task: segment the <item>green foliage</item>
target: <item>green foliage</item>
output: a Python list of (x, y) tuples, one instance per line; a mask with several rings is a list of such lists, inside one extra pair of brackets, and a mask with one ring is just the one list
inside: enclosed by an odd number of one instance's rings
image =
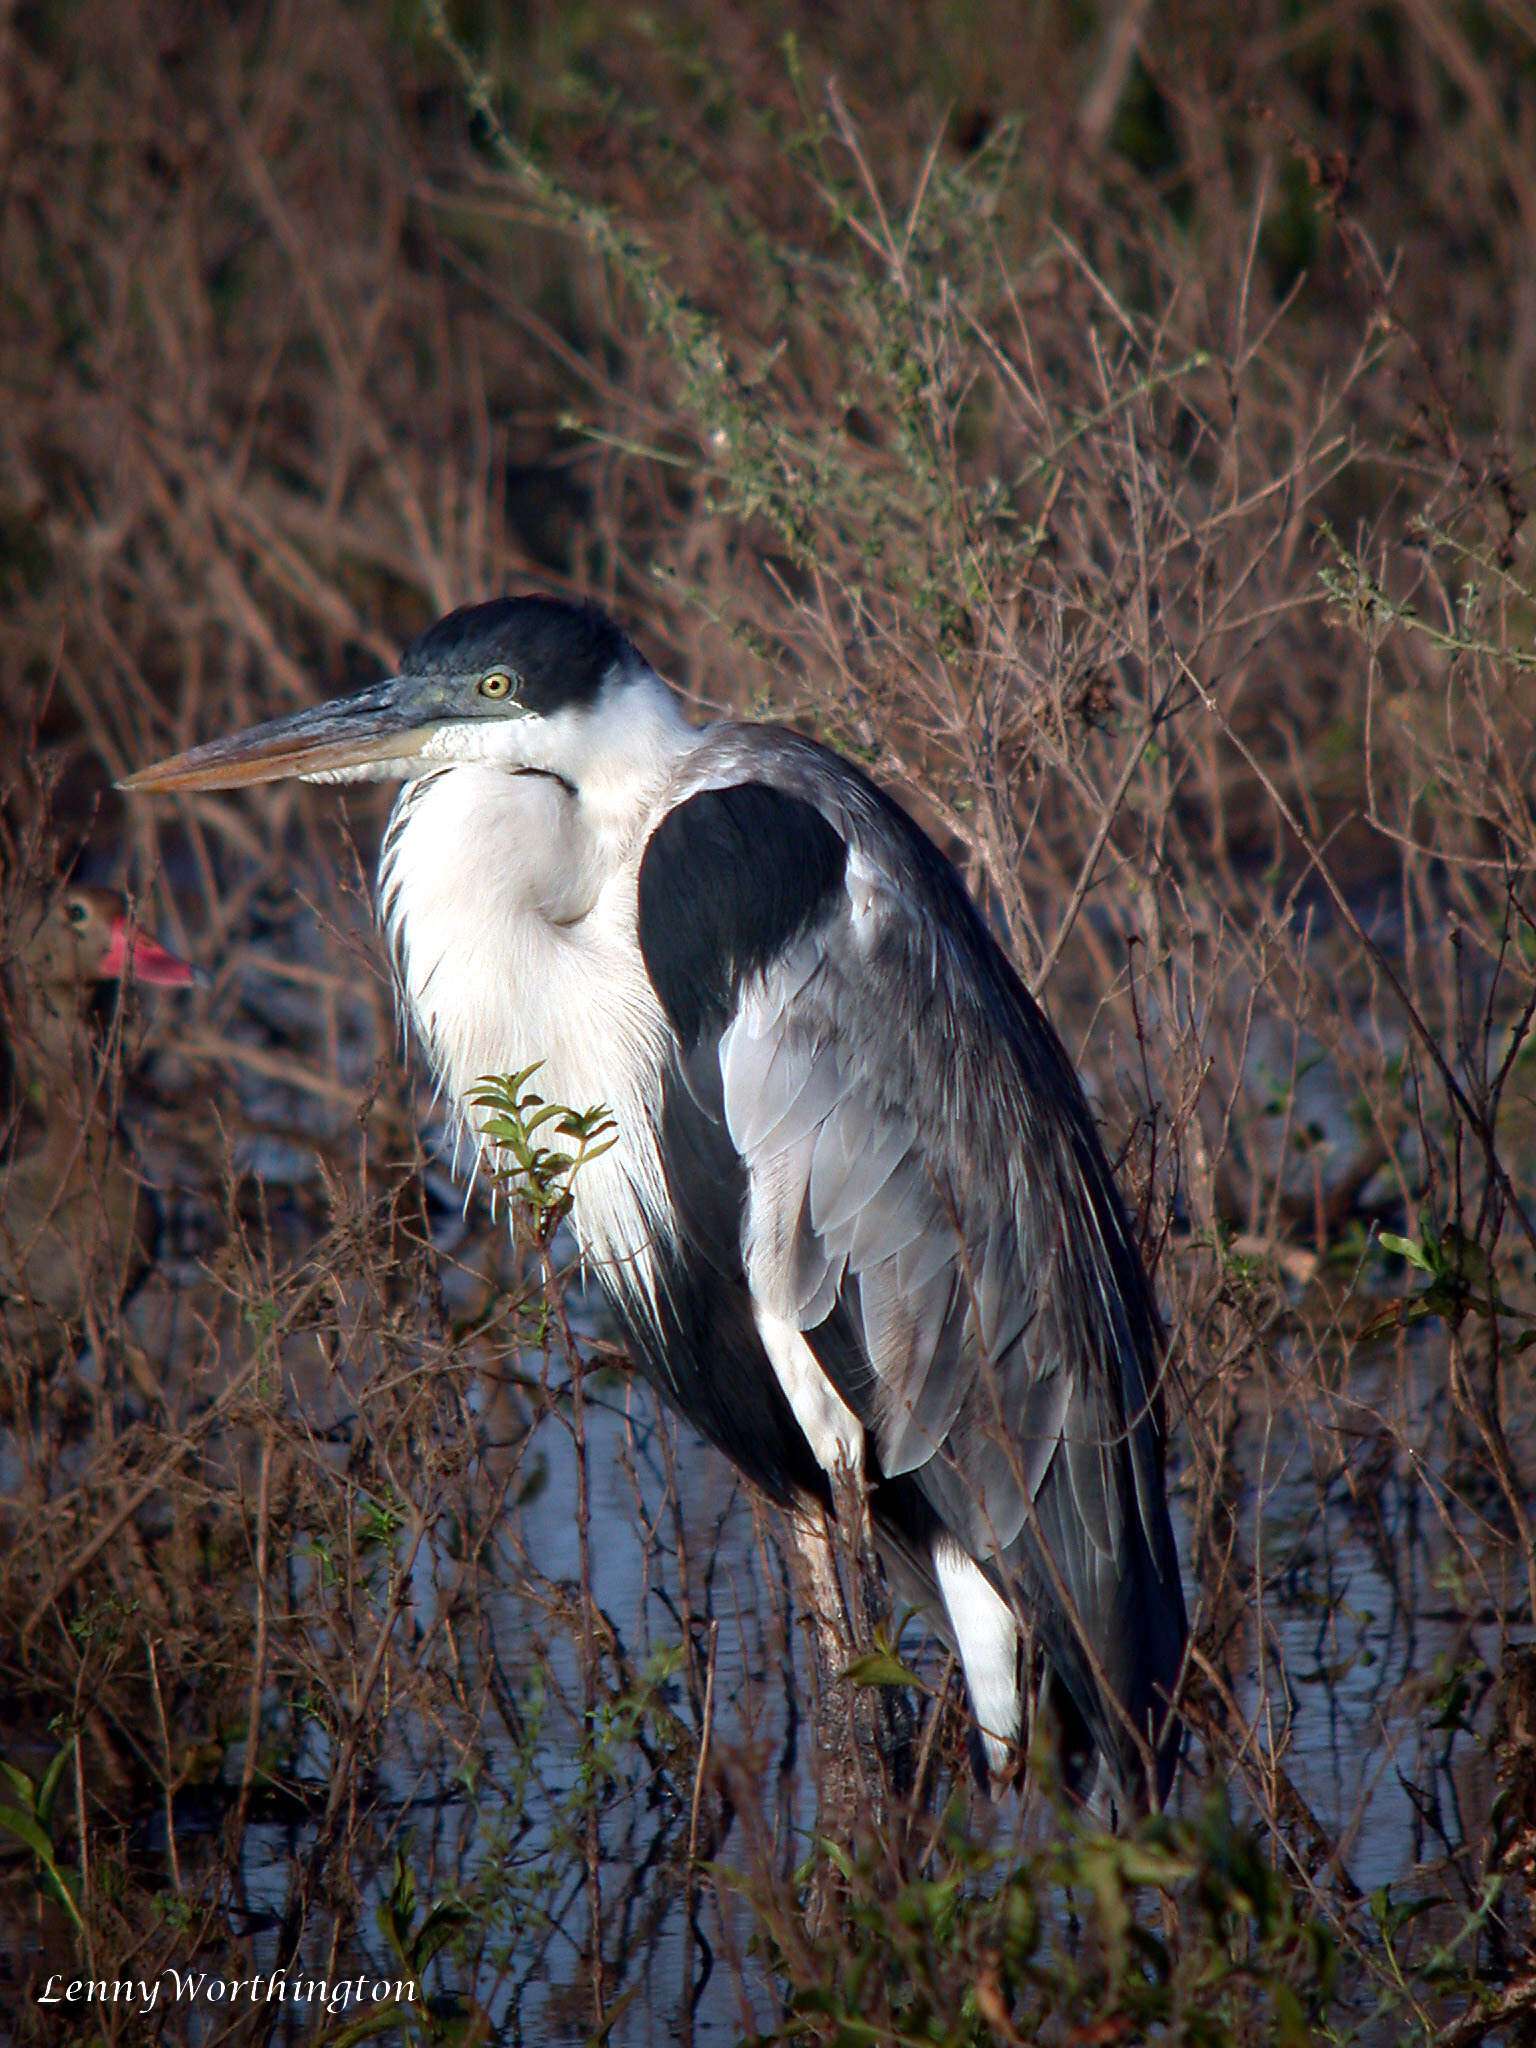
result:
[(387, 1548), (406, 1521), (408, 1512), (401, 1502), (386, 1498), (376, 1498), (368, 1501), (358, 1523), (358, 1539), (362, 1544)]
[(1449, 623), (1436, 622), (1418, 606), (1394, 596), (1361, 555), (1345, 546), (1326, 520), (1320, 524), (1321, 538), (1333, 558), (1318, 573), (1338, 620), (1374, 635), (1396, 628), (1420, 637), (1440, 652), (1454, 657), (1482, 657), (1494, 660), (1509, 672), (1536, 670), (1536, 652), (1480, 630), (1484, 593), (1473, 572), (1492, 573), (1511, 589), (1527, 611), (1536, 604), (1536, 594), (1518, 585), (1486, 556), (1432, 527), (1421, 525), (1421, 537), (1427, 545), (1439, 544), (1450, 556), (1458, 576), (1456, 612)]
[(418, 1920), (419, 1896), (408, 1858), (409, 1842), (405, 1840), (396, 1852), (391, 1889), (376, 1911), (377, 1924), (395, 1958), (409, 1975), (419, 1979), (432, 1959), (463, 1928), (473, 1922), (474, 1914), (468, 1903), (453, 1893), (431, 1904)]
[(353, 2048), (365, 2041), (387, 2036), (423, 2043), (426, 2048), (454, 2048), (457, 2043), (483, 2039), (478, 2011), (455, 2000), (426, 2000), (422, 1982), (431, 1963), (454, 1938), (476, 1926), (478, 1916), (471, 1903), (452, 1891), (419, 1911), (422, 1904), (410, 1859), (411, 1837), (407, 1834), (396, 1849), (391, 1884), (375, 1910), (375, 1924), (402, 1979), (416, 1986), (416, 1997), (385, 2002), (320, 2035), (314, 2048)]
[(903, 1663), (893, 1647), (878, 1641), (874, 1648), (852, 1661), (841, 1674), (845, 1680), (862, 1687), (888, 1687), (918, 1688), (921, 1684), (919, 1677)]
[[(573, 1204), (576, 1178), (583, 1168), (612, 1148), (615, 1125), (603, 1105), (582, 1111), (549, 1102), (526, 1086), (543, 1063), (538, 1061), (513, 1075), (483, 1077), (471, 1099), (473, 1107), (490, 1113), (481, 1120), (480, 1132), (494, 1153), (492, 1171), (498, 1184), (517, 1207), (531, 1217), (536, 1243), (546, 1247)], [(573, 1150), (551, 1147), (540, 1141), (540, 1132), (575, 1141)]]
[(41, 1778), (34, 1782), (27, 1773), (7, 1760), (0, 1759), (0, 1780), (9, 1796), (0, 1805), (0, 1828), (28, 1848), (38, 1865), (45, 1894), (62, 1904), (78, 1931), (85, 1926), (76, 1899), (77, 1882), (61, 1869), (53, 1832), (58, 1791), (75, 1746), (73, 1738), (62, 1745), (47, 1766)]
[(776, 1963), (788, 1982), (785, 2017), (762, 2041), (784, 2044), (920, 2043), (942, 2048), (1041, 2040), (1154, 2041), (1223, 2048), (1257, 2039), (1297, 2045), (1313, 2041), (1332, 2009), (1339, 1982), (1337, 1942), (1272, 1864), (1257, 1834), (1234, 1823), (1219, 1798), (1192, 1821), (1158, 1817), (1121, 1836), (1068, 1820), (1057, 1838), (1014, 1865), (973, 1847), (955, 1825), (935, 1873), (892, 1888), (888, 1864), (877, 1855), (858, 1860), (829, 1842), (821, 1845), (820, 1863), (834, 1877), (835, 1907), (811, 1939), (781, 1925)]
[(688, 1738), (672, 1706), (669, 1694), (685, 1660), (681, 1643), (656, 1649), (630, 1681), (599, 1701), (588, 1720), (582, 1751), (580, 1772), (565, 1819), (572, 1825), (580, 1819), (585, 1801), (625, 1782), (637, 1747), (640, 1753), (681, 1752)]
[[(1454, 1323), (1470, 1313), (1485, 1320), (1501, 1317), (1536, 1326), (1536, 1316), (1506, 1299), (1497, 1285), (1486, 1250), (1477, 1239), (1453, 1223), (1438, 1232), (1428, 1226), (1417, 1242), (1394, 1232), (1380, 1232), (1379, 1243), (1385, 1252), (1403, 1260), (1426, 1278), (1426, 1285), (1415, 1295), (1401, 1299), (1373, 1319), (1361, 1333), (1362, 1341), (1395, 1327), (1407, 1327), (1436, 1315)], [(1516, 1340), (1517, 1348), (1526, 1349), (1536, 1343), (1536, 1328), (1527, 1328)]]

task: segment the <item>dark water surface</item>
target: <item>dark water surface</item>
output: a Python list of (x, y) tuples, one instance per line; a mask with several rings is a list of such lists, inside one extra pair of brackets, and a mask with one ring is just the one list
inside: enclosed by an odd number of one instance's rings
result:
[[(411, 1351), (423, 1299), (377, 1300), (342, 1277), (335, 1326), (284, 1339), (267, 1385), (281, 1428), (331, 1482), (399, 1510), (364, 1538), (371, 1627), (391, 1592), (397, 1607), (383, 1685), (383, 1744), (359, 1758), (326, 1714), (269, 1694), (262, 1712), (288, 1798), (254, 1798), (222, 1910), (256, 1968), (271, 1968), (339, 1770), (357, 1822), (309, 1905), (296, 1973), (394, 1979), (402, 1968), (377, 1925), (381, 1904), (409, 1873), (412, 1925), (436, 1902), (465, 1901), (465, 1924), (427, 1970), (423, 1991), (488, 2015), (496, 2039), (633, 2043), (729, 2041), (772, 2022), (778, 1993), (747, 1903), (726, 1884), (691, 1880), (690, 1854), (733, 1870), (791, 1872), (811, 1850), (819, 1800), (808, 1647), (790, 1601), (781, 1522), (753, 1503), (721, 1459), (658, 1412), (649, 1392), (613, 1369), (583, 1374), (579, 1448), (568, 1363), (493, 1332), (467, 1341), (458, 1410), (435, 1413), (419, 1443), (370, 1420), (381, 1380), (443, 1370), (443, 1355)], [(1195, 1553), (1196, 1463), (1187, 1436), (1176, 1439), (1174, 1503), (1193, 1606), (1221, 1619), (1215, 1655), (1251, 1730), (1244, 1777), (1227, 1788), (1237, 1811), (1298, 1798), (1336, 1855), (1318, 1883), (1471, 1904), (1458, 1853), (1485, 1834), (1496, 1787), (1488, 1746), (1495, 1673), (1528, 1596), (1497, 1493), (1459, 1451), (1444, 1332), (1436, 1323), (1355, 1351), (1284, 1344), (1248, 1361), (1228, 1394), (1221, 1491), (1236, 1568), (1220, 1598)], [(356, 1109), (380, 1055), (377, 990), (329, 993), (321, 1049), (337, 1092), (319, 1097), (266, 1068), (232, 1074), (246, 1122), (229, 1140), (299, 1285), (313, 1225), (317, 1146), (339, 1148), (338, 1186), (355, 1174)], [(178, 1412), (193, 1414), (252, 1356), (252, 1315), (207, 1291), (216, 1256), (192, 1195), (174, 1198), (164, 1268), (129, 1318)], [(510, 1268), (499, 1225), (463, 1203), (441, 1163), (428, 1168), (426, 1210), (447, 1317), (469, 1318)], [(332, 1559), (306, 1530), (279, 1530), (273, 1581), (318, 1658), (349, 1624)], [(245, 1758), (237, 1739), (199, 1798), (181, 1795), (175, 1821), (187, 1892), (211, 1869)], [(275, 1041), (316, 1034), (315, 993), (253, 961), (238, 995)], [(17, 1967), (70, 1967), (70, 1938), (13, 1885), (4, 1894)], [(251, 1500), (254, 1438), (233, 1425), (209, 1439), (203, 1481)], [(948, 1669), (919, 1621), (908, 1623), (900, 1651), (935, 1690)], [(411, 1511), (425, 1454), (450, 1437), (458, 1476)], [(298, 2041), (353, 2014), (269, 2010), (272, 2039)], [(0, 1485), (16, 1500), (34, 1483), (20, 1436), (0, 1433)], [(1003, 1844), (1019, 1825), (1016, 1801), (992, 1808), (972, 1794), (971, 1826)], [(163, 1886), (167, 1830), (160, 1819), (140, 1826), (134, 1852)], [(183, 1169), (147, 1120), (141, 1146), (163, 1188)], [(284, 935), (299, 966), (326, 958), (325, 937), (302, 924)], [(1193, 1811), (1212, 1790), (1198, 1749), (1175, 1798)], [(55, 1489), (81, 1476), (94, 1452), (83, 1439), (51, 1476)], [(601, 1344), (601, 1321), (575, 1297), (574, 1325), (584, 1347)], [(370, 1184), (388, 1191), (406, 1176), (386, 1143)], [(708, 1697), (708, 1769), (695, 1784), (696, 1741)], [(160, 1057), (163, 1087), (185, 1086), (173, 1047)], [(398, 1335), (386, 1361), (373, 1332), (393, 1315)], [(103, 1382), (89, 1353), (75, 1369), (85, 1387)], [(468, 1531), (487, 1538), (474, 1569), (465, 1566)], [(36, 1764), (48, 1746), (33, 1734), (20, 1759)], [(1320, 1119), (1335, 1111), (1310, 1078)]]
[[(500, 1887), (506, 1907), (475, 1965), (443, 1958), (434, 1981), (485, 2008), (508, 2040), (586, 2040), (594, 2028), (591, 1921), (600, 1920), (605, 2010), (632, 1994), (609, 2038), (628, 2043), (731, 2039), (773, 2014), (773, 1984), (750, 1952), (751, 1916), (720, 1887), (687, 1892), (691, 1784), (618, 1734), (609, 1751), (612, 1774), (596, 1797), (600, 1882), (584, 1869), (591, 1788), (579, 1769), (582, 1654), (577, 1636), (525, 1589), (528, 1569), (575, 1595), (587, 1570), (592, 1595), (638, 1672), (672, 1672), (680, 1639), (678, 1529), (686, 1532), (697, 1635), (716, 1622), (711, 1751), (754, 1787), (789, 1869), (808, 1851), (817, 1810), (814, 1735), (800, 1706), (809, 1691), (805, 1644), (787, 1617), (776, 1521), (757, 1512), (717, 1456), (681, 1435), (674, 1456), (682, 1503), (671, 1495), (662, 1443), (675, 1426), (655, 1416), (649, 1394), (612, 1378), (592, 1391), (585, 1414), (592, 1539), (582, 1553), (574, 1443), (564, 1425), (548, 1421), (514, 1451), (486, 1455), (540, 1471), (539, 1489), (508, 1518), (505, 1581), (490, 1588), (486, 1609), (501, 1679), (525, 1708), (515, 1736), (499, 1713), (484, 1717), (474, 1781), (451, 1783), (441, 1734), (402, 1711), (380, 1769), (379, 1798), (407, 1822), (424, 1893)], [(1234, 1651), (1235, 1691), (1254, 1728), (1257, 1775), (1279, 1767), (1338, 1850), (1335, 1866), (1359, 1890), (1456, 1895), (1454, 1855), (1485, 1826), (1493, 1794), (1487, 1680), (1500, 1655), (1499, 1607), (1516, 1608), (1522, 1585), (1490, 1575), (1479, 1609), (1456, 1579), (1478, 1568), (1467, 1534), (1426, 1511), (1422, 1482), (1410, 1472), (1362, 1468), (1375, 1440), (1362, 1424), (1396, 1388), (1395, 1370), (1361, 1368), (1353, 1400), (1313, 1405), (1248, 1399), (1236, 1435), (1239, 1530), (1257, 1552), (1262, 1600)], [(252, 1828), (245, 1855), (251, 1898), (280, 1916), (302, 1829)], [(415, 1563), (410, 1625), (429, 1625), (449, 1561), (424, 1551)], [(914, 1620), (902, 1649), (930, 1681), (943, 1679), (939, 1656)], [(1425, 1429), (1437, 1428), (1431, 1342), (1414, 1378)], [(1436, 1727), (1425, 1701), (1449, 1693), (1457, 1670), (1470, 1674), (1468, 1697)], [(1005, 1840), (1016, 1815), (974, 1802), (976, 1830)], [(677, 1672), (660, 1680), (661, 1699), (692, 1724), (688, 1692)], [(1182, 1779), (1175, 1806), (1196, 1807), (1209, 1791), (1198, 1762)], [(496, 1436), (496, 1394), (481, 1395), (487, 1434)], [(740, 1831), (708, 1846), (729, 1864)]]

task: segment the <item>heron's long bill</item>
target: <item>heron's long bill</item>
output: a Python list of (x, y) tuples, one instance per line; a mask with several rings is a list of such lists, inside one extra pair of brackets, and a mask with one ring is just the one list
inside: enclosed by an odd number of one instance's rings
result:
[(418, 756), (432, 728), (405, 679), (393, 678), (345, 698), (260, 724), (242, 733), (211, 741), (146, 767), (122, 779), (122, 789), (196, 791), (233, 788), (292, 777), (327, 779), (383, 762), (409, 762)]

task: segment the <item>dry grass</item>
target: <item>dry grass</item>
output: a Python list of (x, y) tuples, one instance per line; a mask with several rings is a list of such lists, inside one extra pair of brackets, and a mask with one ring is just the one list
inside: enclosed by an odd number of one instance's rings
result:
[[(1260, 7), (1238, 37), (1198, 11), (910, 8), (869, 27), (790, 7), (456, 13), (488, 104), (423, 20), (318, 1), (223, 19), (143, 4), (0, 16), (0, 689), (13, 739), (2, 814), (10, 896), (65, 865), (130, 887), (209, 985), (136, 1005), (120, 1038), (131, 1137), (168, 1210), (163, 1257), (134, 1301), (95, 1300), (80, 1358), (5, 1358), (4, 1753), (33, 1789), (65, 1757), (46, 1828), (63, 1882), (15, 1835), (3, 1893), (18, 2038), (77, 2040), (78, 2015), (31, 2002), (45, 1974), (418, 1967), (460, 2007), (401, 2021), (421, 2037), (676, 2039), (708, 2024), (796, 2040), (922, 2040), (1311, 2038), (1520, 2039), (1530, 1928), (1534, 1224), (1532, 571), (1525, 510), (1536, 377), (1536, 36), (1521, 9)], [(957, 1708), (922, 1721), (932, 1771), (841, 1870), (824, 1865), (810, 1927), (796, 1880), (822, 1772), (797, 1705), (813, 1684), (775, 1528), (602, 1354), (602, 1334), (428, 1163), (368, 920), (367, 873), (387, 793), (126, 805), (109, 784), (126, 766), (324, 693), (456, 600), (531, 583), (609, 602), (700, 706), (793, 719), (873, 767), (956, 853), (1083, 1064), (1170, 1315), (1179, 1497), (1199, 1622), (1185, 1828), (1128, 1870), (1101, 1844), (1033, 1850), (1010, 1888), (1012, 1818), (966, 1817)], [(104, 2039), (319, 2037), (321, 2014), (96, 2013)], [(1116, 1950), (1116, 1912), (1142, 1881), (1140, 1919), (1168, 1948)], [(1223, 1787), (1253, 1844), (1202, 1808)]]

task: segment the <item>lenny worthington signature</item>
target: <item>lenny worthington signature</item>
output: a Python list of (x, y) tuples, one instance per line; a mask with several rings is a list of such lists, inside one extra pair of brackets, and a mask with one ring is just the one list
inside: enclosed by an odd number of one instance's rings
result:
[(167, 2002), (204, 2001), (217, 2004), (278, 2003), (321, 2007), (333, 2014), (354, 2005), (416, 2002), (416, 1979), (370, 1980), (360, 1973), (356, 1978), (333, 1980), (274, 1971), (245, 1978), (226, 1978), (207, 1973), (167, 1968), (154, 1978), (97, 1978), (65, 1979), (60, 1972), (49, 1976), (37, 2000), (42, 2004), (112, 2004), (153, 2011), (164, 1994)]

